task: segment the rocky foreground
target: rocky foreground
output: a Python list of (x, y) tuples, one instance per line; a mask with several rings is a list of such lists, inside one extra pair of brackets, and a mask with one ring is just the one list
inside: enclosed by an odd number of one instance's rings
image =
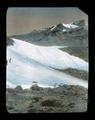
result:
[(86, 112), (87, 110), (88, 93), (86, 92), (88, 91), (87, 89), (80, 86), (66, 85), (59, 85), (59, 87), (51, 88), (42, 88), (37, 85), (33, 85), (30, 89), (22, 89), (21, 86), (17, 86), (15, 89), (9, 88), (6, 89), (6, 106), (9, 113), (56, 113), (73, 112)]

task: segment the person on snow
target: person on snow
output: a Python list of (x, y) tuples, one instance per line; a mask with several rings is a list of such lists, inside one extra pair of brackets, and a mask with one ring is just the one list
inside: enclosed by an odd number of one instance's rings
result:
[(9, 60), (9, 63), (11, 63), (11, 57)]

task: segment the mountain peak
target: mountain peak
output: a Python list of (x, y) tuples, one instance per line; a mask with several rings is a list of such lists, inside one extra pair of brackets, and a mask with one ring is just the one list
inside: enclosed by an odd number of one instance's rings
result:
[(60, 23), (59, 24), (54, 26), (51, 30), (51, 31), (56, 32), (62, 31), (66, 31), (66, 27), (62, 25), (64, 24)]
[(65, 24), (59, 23), (59, 24), (52, 27), (51, 30), (53, 32), (64, 32), (74, 29), (82, 27), (86, 26), (85, 25), (85, 21), (83, 20), (78, 20), (80, 21), (75, 21), (69, 24)]

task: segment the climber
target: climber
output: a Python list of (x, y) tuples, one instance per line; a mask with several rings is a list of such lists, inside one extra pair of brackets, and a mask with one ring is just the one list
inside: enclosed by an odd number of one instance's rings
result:
[(6, 63), (8, 66), (8, 61), (6, 59)]
[(9, 63), (11, 63), (11, 57), (9, 60)]

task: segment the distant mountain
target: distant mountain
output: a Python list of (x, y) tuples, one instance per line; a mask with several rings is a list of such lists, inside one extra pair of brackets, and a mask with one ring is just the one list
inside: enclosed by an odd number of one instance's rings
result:
[(31, 32), (26, 34), (20, 35), (9, 36), (11, 37), (9, 38), (14, 38), (23, 40), (29, 42), (33, 44), (44, 46), (49, 46), (56, 45), (73, 47), (76, 46), (81, 47), (79, 46), (88, 47), (88, 31), (85, 24), (84, 20), (79, 20), (81, 21), (76, 21), (69, 24), (65, 24), (61, 23), (57, 25), (51, 26), (50, 27), (39, 30), (34, 30)]

